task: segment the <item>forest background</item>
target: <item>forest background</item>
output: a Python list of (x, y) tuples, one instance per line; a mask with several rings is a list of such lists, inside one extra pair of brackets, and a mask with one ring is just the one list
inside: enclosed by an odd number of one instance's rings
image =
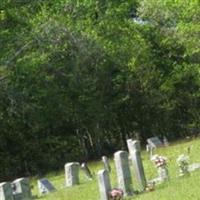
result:
[(97, 159), (103, 154), (109, 155), (119, 148), (126, 148), (126, 139), (130, 137), (139, 138), (144, 145), (146, 138), (155, 135), (173, 140), (198, 133), (200, 126), (200, 0), (195, 0), (52, 0), (1, 0), (0, 5), (0, 161), (0, 181), (19, 176), (42, 174), (52, 170), (60, 170), (67, 161), (85, 161)]

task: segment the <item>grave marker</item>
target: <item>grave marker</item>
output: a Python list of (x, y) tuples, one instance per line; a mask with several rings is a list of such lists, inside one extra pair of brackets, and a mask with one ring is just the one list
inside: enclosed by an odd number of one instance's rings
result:
[(125, 151), (119, 151), (114, 154), (114, 157), (116, 169), (118, 182), (118, 187), (123, 190), (125, 196), (133, 195), (132, 181), (130, 169), (129, 164), (128, 153)]
[(1, 184), (0, 182), (0, 200), (14, 200), (13, 195), (11, 184), (6, 182), (2, 182)]
[(167, 158), (163, 156), (155, 155), (154, 155), (151, 160), (152, 161), (153, 161), (156, 167), (158, 173), (158, 177), (150, 181), (150, 182), (154, 182), (155, 184), (159, 184), (165, 181), (169, 180), (169, 174), (167, 164)]
[(159, 138), (157, 137), (152, 137), (150, 138), (149, 139), (148, 137), (147, 142), (149, 146), (149, 148), (155, 148), (163, 146), (163, 144)]
[(32, 198), (31, 190), (30, 188), (29, 179), (27, 178), (20, 178), (16, 179), (16, 180), (12, 182), (12, 184), (14, 188), (13, 192), (14, 198), (16, 200), (20, 199), (21, 200), (31, 200)]
[(200, 163), (194, 163), (188, 166), (188, 171), (191, 172), (197, 170), (199, 170), (200, 168)]
[(100, 195), (100, 200), (109, 200), (109, 193), (111, 190), (111, 186), (110, 182), (109, 173), (108, 171), (104, 169), (105, 170), (100, 170), (97, 175), (99, 187)]
[(70, 187), (74, 185), (79, 184), (79, 170), (80, 166), (79, 163), (75, 162), (71, 162), (73, 163), (67, 163), (65, 166), (65, 182), (67, 187)]
[(163, 144), (165, 147), (169, 146), (169, 142), (166, 136), (164, 136), (163, 139)]
[(130, 155), (132, 160), (134, 171), (134, 173), (136, 177), (137, 181), (140, 186), (141, 190), (144, 190), (146, 187), (146, 179), (145, 175), (142, 161), (140, 151), (140, 142), (136, 140), (128, 139), (127, 142), (128, 147)]
[(38, 185), (39, 193), (41, 194), (45, 194), (56, 191), (56, 188), (52, 185), (54, 184), (50, 183), (48, 179), (44, 178), (39, 180), (38, 181)]

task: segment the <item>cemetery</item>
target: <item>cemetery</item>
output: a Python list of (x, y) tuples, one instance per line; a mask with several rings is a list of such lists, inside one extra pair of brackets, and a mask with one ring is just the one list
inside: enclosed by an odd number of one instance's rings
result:
[(42, 0), (0, 0), (0, 200), (200, 200), (200, 0)]
[[(66, 200), (71, 199), (75, 200), (82, 199), (101, 200), (138, 199), (145, 200), (149, 198), (155, 199), (160, 199), (164, 200), (167, 195), (167, 199), (182, 199), (187, 200), (194, 196), (194, 200), (200, 194), (198, 190), (198, 181), (200, 177), (200, 159), (198, 151), (200, 150), (200, 140), (198, 140), (169, 145), (166, 147), (156, 147), (154, 153), (156, 153), (149, 158), (149, 152), (142, 149), (139, 141), (131, 139), (127, 139), (127, 150), (120, 150), (114, 153), (113, 157), (102, 156), (101, 161), (90, 163), (83, 163), (81, 164), (77, 162), (66, 163), (62, 172), (56, 176), (51, 175), (47, 178), (37, 179), (33, 177), (29, 179), (27, 178), (21, 178), (17, 179), (12, 182), (5, 182), (0, 184), (0, 200), (24, 200), (41, 199), (48, 200), (52, 199), (59, 200)], [(188, 145), (191, 149), (188, 154)], [(195, 194), (193, 194), (192, 190), (195, 190)], [(187, 193), (183, 191), (187, 189)], [(169, 197), (167, 193), (171, 193)]]

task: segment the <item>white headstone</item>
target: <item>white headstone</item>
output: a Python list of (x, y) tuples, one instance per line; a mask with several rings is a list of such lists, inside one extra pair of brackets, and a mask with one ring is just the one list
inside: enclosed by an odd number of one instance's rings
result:
[(131, 174), (129, 164), (128, 153), (125, 151), (119, 151), (114, 154), (114, 157), (116, 169), (118, 182), (118, 187), (123, 190), (125, 196), (133, 195), (133, 190)]
[(111, 172), (111, 169), (108, 158), (106, 156), (102, 156), (102, 161), (104, 165), (104, 169), (105, 169), (109, 172)]
[(111, 186), (110, 182), (109, 173), (108, 171), (104, 169), (105, 170), (100, 170), (97, 175), (99, 188), (100, 194), (100, 200), (109, 200), (109, 191), (111, 191)]
[(129, 151), (132, 161), (134, 170), (134, 174), (136, 177), (138, 183), (142, 191), (143, 190), (146, 188), (146, 179), (145, 175), (142, 161), (141, 156), (140, 149), (140, 142), (136, 140), (128, 139), (127, 142), (128, 147)]
[(72, 163), (67, 163), (65, 166), (65, 182), (67, 187), (71, 187), (71, 186), (79, 184), (79, 170), (80, 166), (79, 163), (75, 162), (70, 162)]
[(19, 178), (12, 182), (12, 185), (14, 185), (14, 189), (15, 188), (13, 192), (14, 198), (15, 199), (19, 199), (21, 198), (23, 200), (31, 200), (32, 198), (32, 196), (30, 186), (29, 179), (27, 178)]
[(41, 194), (45, 194), (56, 191), (56, 189), (50, 181), (49, 183), (49, 180), (45, 178), (38, 180), (38, 185), (39, 193)]
[(12, 191), (11, 184), (6, 182), (2, 182), (1, 184), (0, 182), (0, 200), (14, 200)]

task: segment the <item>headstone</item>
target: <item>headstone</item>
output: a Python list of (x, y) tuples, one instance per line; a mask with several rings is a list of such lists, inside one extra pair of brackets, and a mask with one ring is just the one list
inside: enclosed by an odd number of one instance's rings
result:
[(1, 184), (0, 182), (0, 200), (14, 200), (12, 191), (11, 184), (6, 182), (2, 182)]
[(130, 169), (129, 165), (128, 154), (126, 151), (119, 151), (114, 154), (114, 157), (116, 169), (118, 182), (118, 187), (123, 190), (125, 196), (133, 195), (132, 181)]
[(200, 168), (200, 163), (194, 163), (188, 166), (188, 171), (191, 172), (197, 170), (199, 170)]
[(169, 180), (169, 174), (167, 164), (167, 158), (163, 156), (155, 155), (154, 155), (151, 160), (153, 161), (157, 169), (158, 173), (158, 178), (154, 179), (156, 180), (155, 183), (159, 183), (163, 182), (167, 180)]
[(79, 163), (75, 162), (71, 162), (73, 163), (67, 163), (65, 166), (65, 182), (67, 187), (71, 187), (71, 186), (79, 184), (79, 167), (80, 167)]
[(163, 146), (163, 144), (159, 138), (157, 137), (150, 137), (152, 138), (148, 138), (147, 141), (147, 142), (150, 147), (151, 148), (155, 148)]
[(163, 144), (165, 147), (169, 146), (169, 142), (166, 136), (164, 136), (163, 139)]
[(81, 168), (85, 175), (89, 180), (92, 180), (93, 177), (91, 172), (86, 163), (82, 163), (81, 166)]
[(56, 191), (56, 188), (52, 185), (54, 184), (50, 183), (48, 179), (44, 178), (39, 180), (38, 181), (38, 185), (39, 193), (41, 194), (45, 194)]
[(164, 181), (169, 179), (169, 174), (167, 166), (163, 167), (159, 167), (158, 170), (158, 179), (159, 177), (161, 181)]
[(146, 179), (145, 175), (142, 161), (141, 157), (140, 148), (140, 142), (136, 140), (128, 139), (127, 142), (128, 147), (129, 151), (132, 160), (134, 171), (134, 175), (135, 173), (136, 178), (141, 190), (145, 190), (146, 186)]
[(109, 172), (111, 172), (111, 169), (108, 158), (106, 156), (102, 156), (102, 161), (104, 165), (104, 169), (105, 169)]
[(148, 144), (146, 146), (146, 150), (149, 154), (149, 155), (150, 161), (154, 153), (154, 149), (156, 149)]
[(13, 193), (14, 197), (15, 200), (31, 200), (32, 198), (32, 196), (30, 186), (29, 179), (27, 178), (19, 178), (12, 182), (12, 184), (14, 187)]
[(109, 173), (108, 171), (104, 169), (105, 170), (100, 170), (97, 175), (99, 188), (100, 194), (100, 200), (109, 200), (109, 193), (111, 190), (111, 186), (110, 182)]

